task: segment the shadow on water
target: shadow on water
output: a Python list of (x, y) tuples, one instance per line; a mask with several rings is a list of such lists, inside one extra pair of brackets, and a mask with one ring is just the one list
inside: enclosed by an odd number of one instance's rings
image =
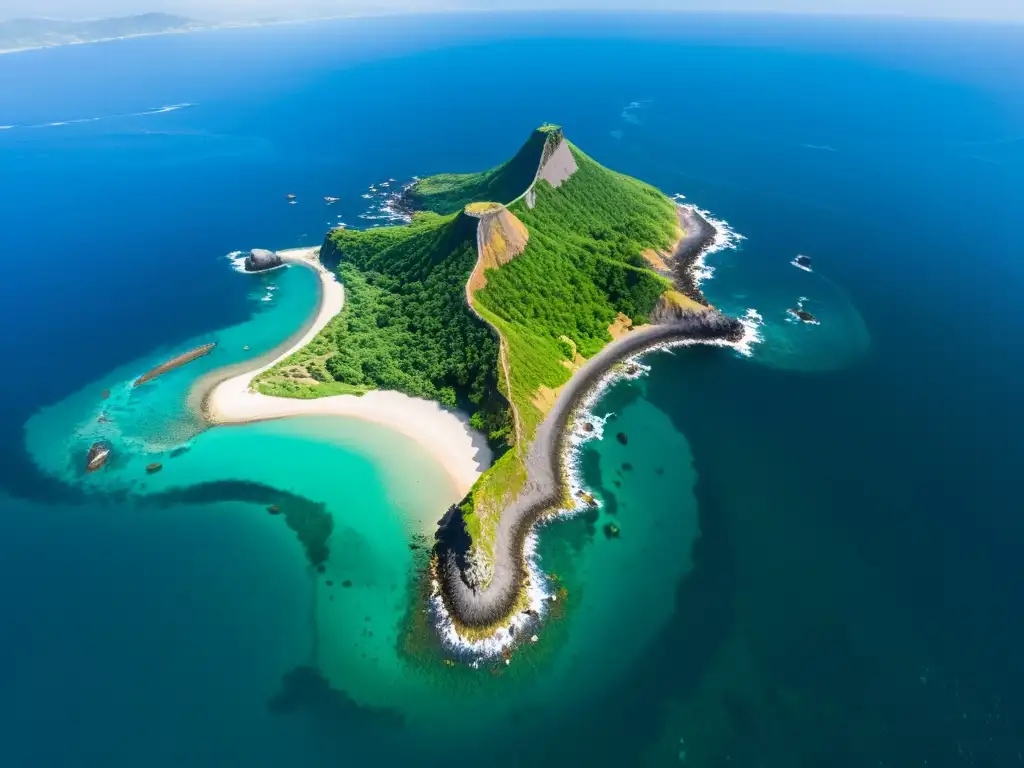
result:
[(331, 687), (325, 676), (316, 668), (308, 666), (297, 666), (283, 676), (280, 690), (267, 701), (267, 709), (274, 714), (285, 715), (307, 713), (329, 723), (368, 724), (395, 727), (401, 726), (403, 719), (395, 710), (360, 705), (344, 693)]
[(334, 528), (334, 519), (323, 502), (316, 502), (291, 492), (279, 490), (267, 485), (246, 481), (212, 481), (137, 497), (134, 501), (143, 506), (152, 505), (163, 507), (185, 504), (204, 504), (224, 502), (240, 502), (266, 505), (269, 514), (281, 514), (290, 529), (296, 533), (311, 565), (319, 570), (323, 568), (330, 555), (328, 543)]

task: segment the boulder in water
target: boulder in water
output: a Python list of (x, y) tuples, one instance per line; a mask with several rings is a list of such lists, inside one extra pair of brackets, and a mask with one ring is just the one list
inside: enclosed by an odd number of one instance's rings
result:
[(155, 462), (147, 465), (145, 469), (148, 474), (153, 474), (160, 471), (162, 468), (162, 464)]
[(797, 255), (795, 259), (795, 263), (800, 266), (810, 268), (812, 262), (811, 257), (804, 255)]
[(274, 268), (282, 265), (284, 260), (275, 252), (263, 249), (252, 249), (245, 258), (244, 267), (247, 272), (256, 272)]
[(817, 319), (810, 313), (800, 308), (791, 308), (786, 311), (804, 323), (816, 324), (818, 323)]
[(111, 450), (110, 444), (104, 441), (98, 441), (91, 446), (87, 455), (86, 472), (93, 472), (103, 467), (108, 460)]

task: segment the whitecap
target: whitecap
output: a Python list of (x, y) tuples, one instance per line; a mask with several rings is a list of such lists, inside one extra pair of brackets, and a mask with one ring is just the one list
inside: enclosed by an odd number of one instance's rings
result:
[(232, 268), (236, 271), (248, 274), (245, 269), (245, 256), (242, 251), (233, 251), (225, 255), (226, 257), (232, 264)]
[[(697, 288), (705, 281), (714, 276), (714, 270), (705, 262), (708, 255), (728, 249), (736, 249), (741, 241), (746, 239), (743, 235), (733, 230), (729, 223), (723, 219), (718, 219), (708, 211), (690, 203), (681, 206), (696, 212), (710, 224), (716, 232), (713, 241), (696, 257), (690, 271)], [(677, 193), (671, 197), (676, 201), (685, 199), (684, 195)]]

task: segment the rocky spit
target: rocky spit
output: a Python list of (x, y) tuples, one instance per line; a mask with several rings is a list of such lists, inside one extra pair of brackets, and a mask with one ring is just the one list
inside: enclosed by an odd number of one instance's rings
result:
[(141, 376), (133, 382), (133, 387), (137, 387), (162, 375), (172, 370), (182, 366), (190, 362), (211, 352), (217, 344), (215, 342), (200, 346), (173, 358), (155, 367)]
[(451, 534), (451, 529), (461, 527), (462, 521), (456, 508), (450, 511), (437, 545), (441, 597), (448, 612), (459, 625), (483, 629), (510, 619), (528, 577), (524, 552), (526, 539), (534, 523), (566, 506), (567, 447), (565, 439), (585, 398), (613, 366), (628, 358), (664, 344), (685, 340), (735, 342), (742, 337), (745, 329), (741, 322), (711, 309), (702, 312), (690, 314), (675, 322), (635, 331), (606, 346), (574, 375), (537, 431), (526, 460), (527, 481), (517, 500), (503, 511), (495, 536), (493, 577), (485, 589), (473, 589), (462, 576), (468, 538)]

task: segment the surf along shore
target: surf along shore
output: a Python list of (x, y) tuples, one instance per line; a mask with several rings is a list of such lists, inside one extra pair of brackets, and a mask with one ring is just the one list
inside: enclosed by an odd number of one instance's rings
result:
[(390, 391), (373, 391), (360, 395), (338, 395), (309, 399), (275, 397), (256, 392), (250, 387), (255, 377), (308, 344), (344, 306), (344, 288), (332, 273), (320, 263), (317, 247), (278, 251), (284, 262), (312, 269), (319, 275), (318, 304), (304, 324), (278, 347), (254, 359), (216, 370), (197, 380), (189, 394), (189, 405), (210, 426), (236, 425), (266, 420), (311, 415), (357, 418), (385, 426), (418, 443), (443, 466), (451, 481), (453, 502), (464, 496), (492, 459), (484, 438), (469, 428), (467, 420), (433, 402)]
[(656, 270), (668, 278), (692, 304), (683, 311), (632, 331), (608, 344), (574, 373), (540, 426), (526, 456), (527, 481), (518, 497), (502, 511), (495, 535), (493, 576), (483, 589), (467, 583), (463, 532), (457, 508), (450, 509), (439, 533), (434, 570), (432, 606), (443, 641), (451, 651), (472, 659), (508, 653), (508, 649), (528, 637), (543, 615), (548, 597), (538, 581), (542, 578), (530, 564), (531, 534), (537, 524), (564, 514), (571, 514), (597, 503), (575, 478), (576, 453), (581, 443), (597, 435), (588, 407), (612, 379), (635, 375), (643, 369), (634, 359), (655, 349), (700, 343), (744, 349), (757, 337), (753, 324), (725, 315), (712, 308), (699, 289), (707, 253), (724, 246), (725, 234), (693, 206), (676, 204), (681, 234), (669, 253), (659, 255)]

